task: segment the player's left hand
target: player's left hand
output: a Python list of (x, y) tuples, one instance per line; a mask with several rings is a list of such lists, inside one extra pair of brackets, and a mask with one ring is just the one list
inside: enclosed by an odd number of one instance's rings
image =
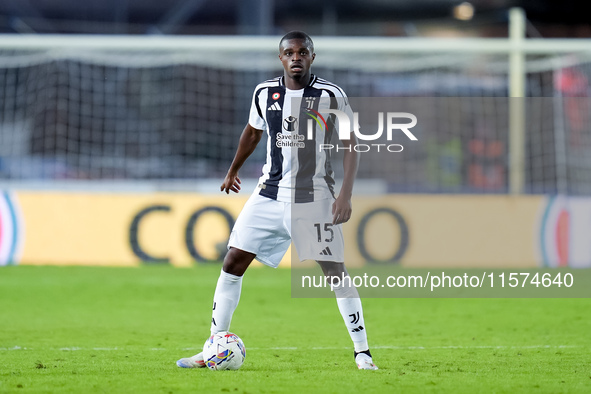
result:
[(350, 218), (352, 213), (352, 206), (350, 198), (347, 198), (341, 195), (336, 199), (332, 206), (333, 222), (332, 220), (333, 225), (339, 224), (347, 222)]
[(233, 191), (234, 193), (238, 193), (241, 189), (240, 185), (241, 181), (237, 174), (234, 174), (229, 171), (224, 180), (222, 184), (220, 189), (222, 192), (226, 192), (226, 194), (229, 194), (229, 191)]

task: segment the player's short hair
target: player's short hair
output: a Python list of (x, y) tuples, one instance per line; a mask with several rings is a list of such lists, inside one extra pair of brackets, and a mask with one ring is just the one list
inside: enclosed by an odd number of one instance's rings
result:
[(309, 46), (313, 53), (314, 49), (314, 45), (312, 40), (310, 36), (304, 32), (302, 31), (295, 30), (289, 32), (282, 37), (279, 43), (279, 50), (281, 50), (281, 46), (284, 40), (296, 39), (300, 39), (305, 40), (307, 45)]

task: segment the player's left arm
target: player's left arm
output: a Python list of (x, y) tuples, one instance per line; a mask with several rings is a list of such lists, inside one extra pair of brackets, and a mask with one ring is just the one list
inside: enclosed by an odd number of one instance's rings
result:
[(333, 224), (338, 224), (347, 222), (350, 218), (352, 213), (352, 205), (351, 200), (354, 181), (357, 173), (359, 162), (359, 158), (358, 154), (353, 148), (356, 144), (357, 140), (355, 134), (351, 133), (349, 140), (343, 140), (341, 141), (345, 147), (343, 160), (344, 174), (343, 183), (338, 196), (332, 206)]

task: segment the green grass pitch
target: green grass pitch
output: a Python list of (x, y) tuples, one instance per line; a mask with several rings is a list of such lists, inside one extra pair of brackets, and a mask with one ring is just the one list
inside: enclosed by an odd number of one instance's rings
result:
[(204, 369), (179, 369), (175, 364), (176, 359), (196, 354), (208, 336), (211, 302), (220, 266), (201, 266), (189, 269), (165, 267), (117, 268), (56, 267), (20, 267), (0, 268), (0, 393), (66, 392), (71, 393), (174, 393), (187, 392), (272, 393), (276, 392), (339, 393), (425, 392), (474, 393), (552, 393), (591, 392), (591, 327), (589, 299), (365, 299), (364, 304), (366, 324), (373, 355), (380, 371), (358, 371), (354, 364), (350, 340), (333, 299), (291, 299), (290, 294), (290, 271), (282, 269), (253, 268), (246, 273), (241, 301), (233, 319), (232, 330), (242, 337), (247, 349), (247, 358), (241, 370), (215, 372)]

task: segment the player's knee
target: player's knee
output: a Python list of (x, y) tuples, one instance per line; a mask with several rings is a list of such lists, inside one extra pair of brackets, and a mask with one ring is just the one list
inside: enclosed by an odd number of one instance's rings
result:
[(242, 276), (246, 270), (247, 266), (243, 266), (240, 262), (233, 259), (226, 259), (224, 262), (223, 267), (223, 271), (230, 274), (238, 276)]
[(234, 275), (238, 276), (242, 276), (254, 258), (255, 256), (254, 254), (237, 249), (231, 247), (224, 259), (223, 268), (224, 272)]
[(322, 261), (318, 261), (321, 267), (325, 276), (330, 277), (337, 277), (341, 278), (344, 276), (348, 275), (348, 274), (343, 263), (330, 262)]

